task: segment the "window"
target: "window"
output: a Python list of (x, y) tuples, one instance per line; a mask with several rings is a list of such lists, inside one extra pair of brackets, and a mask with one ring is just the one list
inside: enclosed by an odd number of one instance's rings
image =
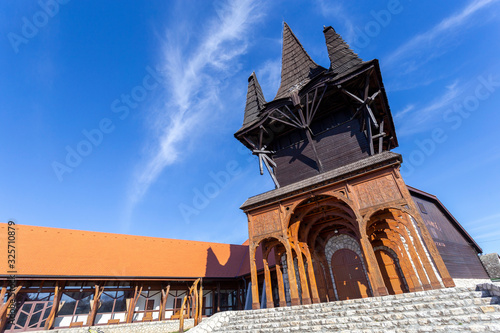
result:
[(424, 214), (428, 214), (423, 203), (419, 202), (416, 203), (418, 204), (420, 211)]

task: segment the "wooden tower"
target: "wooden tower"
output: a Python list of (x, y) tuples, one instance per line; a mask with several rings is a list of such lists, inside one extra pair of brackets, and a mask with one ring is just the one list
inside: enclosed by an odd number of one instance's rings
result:
[[(311, 59), (287, 24), (284, 23), (281, 84), (274, 100), (266, 102), (255, 73), (249, 77), (247, 99), (242, 127), (234, 136), (258, 157), (261, 175), (267, 169), (277, 189), (249, 198), (241, 207), (248, 217), (253, 308), (260, 308), (258, 276), (255, 261), (256, 248), (261, 245), (263, 252), (266, 307), (306, 304), (332, 300), (383, 295), (455, 286), (399, 172), (402, 158), (389, 150), (399, 146), (377, 59), (363, 62), (331, 27), (324, 28), (324, 32), (330, 63), (330, 68), (321, 67)], [(276, 260), (275, 270), (270, 270), (268, 263), (269, 255), (274, 255)]]

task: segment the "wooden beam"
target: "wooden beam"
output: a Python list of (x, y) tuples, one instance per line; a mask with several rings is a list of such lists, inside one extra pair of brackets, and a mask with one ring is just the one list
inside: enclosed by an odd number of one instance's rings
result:
[(366, 119), (367, 133), (367, 138), (369, 143), (370, 155), (374, 155), (374, 148), (372, 135), (372, 131), (371, 126), (370, 119), (367, 115)]
[[(271, 176), (273, 181), (275, 184), (276, 188), (280, 188), (279, 182), (278, 181), (274, 173), (274, 172), (269, 165), (267, 159), (263, 158), (264, 163), (268, 171)], [(264, 155), (262, 156), (266, 157), (268, 156)], [(261, 156), (260, 154), (259, 157)]]
[[(327, 89), (327, 85), (325, 84), (323, 91), (317, 103), (315, 109), (314, 106), (314, 102), (315, 100), (313, 100), (312, 113), (309, 120), (308, 121), (308, 126), (309, 126), (314, 118), (317, 111), (322, 100)], [(315, 99), (316, 99), (316, 92), (314, 98)]]
[(379, 145), (378, 150), (380, 154), (383, 150), (383, 137), (386, 135), (384, 131), (384, 122), (383, 118), (380, 124), (380, 133), (376, 136), (380, 136), (378, 137), (379, 143), (378, 141)]
[(312, 138), (312, 136), (309, 130), (306, 129), (306, 135), (310, 144), (313, 150), (314, 155), (318, 166), (318, 170), (321, 174), (324, 171), (323, 166), (320, 159), (316, 149), (316, 147)]

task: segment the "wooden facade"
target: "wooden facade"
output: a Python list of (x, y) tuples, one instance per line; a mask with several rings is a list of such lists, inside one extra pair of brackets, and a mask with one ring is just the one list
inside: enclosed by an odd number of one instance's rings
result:
[[(250, 261), (252, 284), (252, 306), (257, 309), (263, 306), (259, 301), (265, 292), (266, 307), (316, 303), (326, 301), (395, 294), (454, 286), (453, 277), (484, 277), (477, 254), (467, 241), (471, 237), (457, 232), (458, 224), (449, 224), (449, 219), (437, 215), (431, 202), (426, 202), (431, 220), (420, 212), (422, 194), (413, 188), (412, 195), (398, 171), (403, 160), (400, 155), (390, 152), (398, 143), (377, 60), (363, 62), (331, 27), (323, 29), (331, 63), (328, 69), (318, 66), (305, 51), (286, 23), (284, 27), (281, 84), (274, 101), (266, 102), (254, 72), (250, 77), (243, 126), (234, 136), (259, 157), (261, 175), (266, 167), (277, 189), (248, 199), (241, 208), (248, 216)], [(263, 252), (264, 283), (260, 285), (255, 256), (258, 248)], [(276, 263), (273, 274), (267, 260), (274, 255)], [(467, 254), (459, 259), (455, 250)], [(458, 269), (464, 263), (468, 269)]]
[[(307, 54), (286, 23), (284, 29), (281, 84), (274, 101), (266, 102), (255, 74), (250, 75), (243, 125), (234, 136), (259, 158), (260, 172), (268, 171), (277, 189), (249, 198), (241, 207), (248, 217), (249, 244), (237, 245), (188, 241), (16, 225), (20, 252), (15, 282), (7, 273), (7, 260), (0, 261), (0, 332), (16, 332), (44, 329), (180, 319), (192, 316), (196, 321), (220, 311), (245, 309), (250, 303), (252, 308), (287, 306), (427, 290), (455, 286), (454, 279), (488, 278), (476, 254), (482, 251), (436, 197), (406, 185), (399, 171), (403, 157), (391, 151), (398, 143), (377, 60), (363, 62), (331, 27), (323, 29), (331, 64), (328, 69), (317, 65)], [(0, 222), (0, 242), (6, 242), (6, 224)], [(12, 300), (16, 305), (12, 322), (6, 315)]]

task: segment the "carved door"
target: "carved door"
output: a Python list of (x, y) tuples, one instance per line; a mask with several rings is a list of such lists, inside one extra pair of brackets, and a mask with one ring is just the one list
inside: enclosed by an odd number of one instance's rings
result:
[(334, 253), (331, 260), (332, 268), (333, 273), (339, 299), (342, 300), (368, 297), (368, 284), (361, 260), (361, 258), (353, 251), (345, 249), (341, 249)]
[(379, 250), (375, 252), (375, 253), (385, 285), (389, 293), (393, 295), (396, 294), (401, 294), (405, 288), (401, 277), (398, 269), (394, 260), (390, 254), (383, 250)]

